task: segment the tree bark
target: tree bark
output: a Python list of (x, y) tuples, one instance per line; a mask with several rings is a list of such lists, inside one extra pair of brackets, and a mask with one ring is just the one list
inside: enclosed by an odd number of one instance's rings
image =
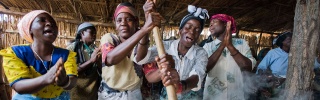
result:
[(283, 100), (312, 100), (312, 79), (314, 75), (313, 71), (315, 58), (316, 49), (318, 41), (319, 33), (319, 23), (320, 25), (319, 18), (319, 0), (297, 0), (296, 9), (295, 8), (294, 27), (293, 34), (289, 56), (289, 64), (287, 74), (285, 90), (284, 96)]

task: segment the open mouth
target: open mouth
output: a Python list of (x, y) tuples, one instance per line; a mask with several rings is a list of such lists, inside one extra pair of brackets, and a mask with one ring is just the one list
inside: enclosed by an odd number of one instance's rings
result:
[(195, 40), (193, 38), (186, 36), (186, 40), (189, 42), (193, 42)]
[(44, 31), (44, 34), (50, 35), (54, 35), (54, 31), (50, 29), (48, 29)]

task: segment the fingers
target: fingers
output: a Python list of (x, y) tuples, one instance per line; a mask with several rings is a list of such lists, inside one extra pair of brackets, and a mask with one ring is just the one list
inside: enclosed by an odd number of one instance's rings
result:
[(153, 1), (149, 0), (147, 0), (145, 4), (143, 6), (143, 11), (144, 9), (145, 13), (149, 13), (154, 11), (153, 7), (154, 9), (154, 5)]
[(175, 75), (177, 74), (176, 71), (176, 70), (166, 70), (165, 72), (164, 70), (164, 74), (163, 72), (161, 77), (162, 81), (162, 82), (164, 86), (173, 85), (174, 85), (180, 82), (179, 75)]
[(231, 33), (230, 34), (231, 30), (230, 32), (231, 28), (231, 21), (228, 21), (226, 27), (226, 37), (230, 35)]
[(62, 65), (63, 65), (63, 60), (61, 56), (58, 61), (57, 61), (55, 65), (58, 67)]
[(160, 69), (165, 68), (170, 68), (174, 67), (174, 61), (171, 55), (170, 55), (164, 54), (166, 55), (161, 55), (160, 57), (156, 57), (155, 59), (158, 65), (158, 66)]

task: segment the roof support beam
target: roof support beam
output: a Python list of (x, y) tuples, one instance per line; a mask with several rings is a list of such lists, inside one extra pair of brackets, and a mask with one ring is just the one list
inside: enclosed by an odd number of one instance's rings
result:
[[(21, 12), (9, 10), (1, 8), (0, 9), (0, 13), (15, 15), (20, 15), (22, 16), (26, 14), (25, 12)], [(68, 19), (64, 18), (54, 17), (56, 21), (59, 21), (71, 23), (78, 24), (82, 23), (82, 21), (72, 19)], [(94, 22), (89, 22), (95, 25), (109, 27), (115, 26), (114, 25), (113, 23), (108, 23)]]

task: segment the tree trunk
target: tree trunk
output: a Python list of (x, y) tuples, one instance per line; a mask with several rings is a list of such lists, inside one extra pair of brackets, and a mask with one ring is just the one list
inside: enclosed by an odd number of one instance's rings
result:
[(294, 28), (290, 51), (289, 56), (289, 64), (287, 74), (284, 98), (282, 99), (291, 100), (312, 100), (312, 81), (314, 74), (313, 70), (314, 66), (315, 56), (319, 33), (319, 23), (320, 25), (319, 18), (319, 0), (297, 0), (295, 12), (294, 23)]

